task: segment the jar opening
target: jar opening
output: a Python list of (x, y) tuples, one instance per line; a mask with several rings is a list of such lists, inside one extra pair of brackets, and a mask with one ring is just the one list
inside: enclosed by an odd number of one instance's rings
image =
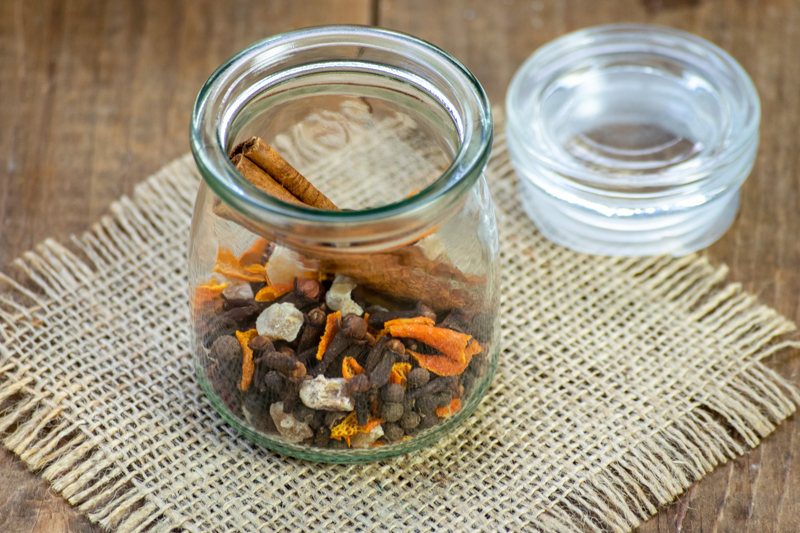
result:
[[(312, 239), (323, 246), (352, 246), (353, 242), (385, 244), (431, 227), (458, 206), (487, 163), (492, 139), (492, 125), (488, 99), (478, 83), (465, 67), (440, 49), (407, 35), (365, 27), (336, 26), (300, 30), (265, 39), (236, 55), (218, 69), (200, 92), (192, 119), (192, 149), (203, 177), (216, 195), (244, 216), (269, 225), (287, 238)], [(244, 179), (229, 162), (226, 154), (232, 146), (253, 135), (263, 138), (344, 210), (338, 213), (290, 205), (264, 194)], [(360, 164), (359, 151), (378, 150), (386, 153), (379, 168), (370, 169), (371, 183), (348, 181), (348, 165)]]

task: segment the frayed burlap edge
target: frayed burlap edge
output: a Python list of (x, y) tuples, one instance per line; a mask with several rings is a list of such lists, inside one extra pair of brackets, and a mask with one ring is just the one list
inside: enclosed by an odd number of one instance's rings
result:
[(26, 465), (50, 482), (54, 490), (104, 528), (122, 533), (167, 532), (180, 527), (187, 519), (138, 486), (135, 477), (125, 468), (124, 457), (103, 452), (106, 435), (93, 433), (94, 428), (84, 420), (75, 419), (62, 406), (63, 400), (87, 387), (90, 382), (84, 379), (72, 384), (69, 375), (64, 376), (61, 386), (51, 387), (37, 381), (37, 369), (24, 361), (14, 360), (7, 346), (35, 332), (40, 320), (37, 316), (92, 283), (96, 276), (104, 275), (135, 246), (143, 247), (148, 240), (161, 238), (159, 231), (168, 226), (180, 227), (179, 220), (191, 212), (199, 182), (193, 160), (187, 155), (165, 167), (135, 188), (133, 198), (123, 197), (109, 207), (110, 214), (104, 217), (82, 236), (71, 238), (74, 252), (50, 238), (12, 263), (22, 274), (22, 283), (0, 272), (0, 281), (11, 289), (0, 296), (0, 406), (0, 434), (5, 434), (3, 444), (22, 459)]
[[(85, 388), (87, 381), (73, 383), (67, 374), (60, 384), (41, 383), (36, 368), (15, 357), (8, 347), (36, 332), (38, 316), (79, 291), (100, 274), (105, 274), (132, 247), (160, 237), (161, 229), (190, 214), (198, 181), (193, 163), (188, 156), (173, 163), (137, 187), (132, 199), (123, 198), (111, 206), (111, 212), (81, 237), (73, 238), (74, 252), (50, 239), (14, 262), (26, 279), (20, 282), (0, 273), (0, 280), (11, 288), (0, 299), (0, 396), (0, 433), (5, 435), (2, 443), (52, 484), (53, 488), (104, 528), (124, 532), (164, 532), (190, 525), (188, 519), (139, 485), (122, 458), (105, 452), (105, 434), (96, 434), (91, 424), (63, 408), (63, 400)], [(662, 297), (704, 324), (706, 330), (742, 350), (750, 362), (734, 377), (707, 394), (701, 405), (644, 441), (618, 451), (610, 468), (590, 473), (589, 482), (580, 483), (537, 517), (542, 532), (627, 530), (638, 525), (712, 469), (754, 447), (793, 411), (800, 398), (794, 386), (758, 361), (782, 350), (800, 347), (800, 343), (780, 339), (795, 329), (793, 324), (743, 291), (739, 284), (725, 284), (726, 267), (713, 268), (704, 257), (693, 255), (681, 258), (596, 258), (603, 268), (637, 275), (648, 280), (631, 289)], [(487, 173), (491, 183), (513, 172), (507, 158), (503, 136), (498, 134), (497, 147)]]

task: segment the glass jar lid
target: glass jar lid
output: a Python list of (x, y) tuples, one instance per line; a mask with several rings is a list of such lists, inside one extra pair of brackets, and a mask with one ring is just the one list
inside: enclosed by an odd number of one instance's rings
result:
[(525, 209), (548, 238), (582, 252), (616, 255), (684, 254), (706, 246), (721, 236), (733, 220), (738, 208), (739, 188), (751, 170), (757, 149), (760, 108), (755, 87), (743, 68), (723, 50), (694, 35), (669, 28), (649, 25), (610, 25), (585, 29), (565, 36), (541, 48), (526, 61), (513, 78), (507, 97), (507, 133), (511, 159), (521, 178), (521, 195)]

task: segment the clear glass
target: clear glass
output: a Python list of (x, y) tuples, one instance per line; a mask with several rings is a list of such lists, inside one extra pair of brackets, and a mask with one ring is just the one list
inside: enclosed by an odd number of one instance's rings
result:
[[(493, 206), (483, 175), (493, 138), (489, 103), (477, 80), (455, 59), (429, 44), (406, 35), (372, 28), (340, 26), (294, 31), (261, 41), (230, 59), (212, 75), (199, 94), (192, 120), (191, 147), (204, 179), (196, 200), (189, 254), (194, 360), (199, 381), (217, 411), (247, 439), (282, 453), (316, 461), (363, 462), (405, 453), (435, 441), (470, 415), (485, 394), (495, 371), (499, 346), (498, 238)], [(227, 157), (232, 147), (254, 135), (262, 138), (343, 210), (325, 211), (283, 202), (260, 191), (238, 173)]]
[(645, 25), (612, 25), (585, 29), (563, 37), (539, 49), (516, 73), (507, 95), (508, 139), (512, 162), (523, 179), (520, 185), (524, 207), (548, 238), (579, 251), (612, 255), (684, 254), (706, 246), (723, 234), (734, 218), (738, 208), (739, 188), (752, 168), (758, 144), (759, 102), (754, 86), (740, 65), (721, 49), (693, 35), (668, 28)]

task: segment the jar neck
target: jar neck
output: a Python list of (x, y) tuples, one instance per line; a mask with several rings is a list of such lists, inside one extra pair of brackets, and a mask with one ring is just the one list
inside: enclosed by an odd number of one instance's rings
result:
[[(214, 193), (248, 223), (279, 240), (307, 247), (333, 247), (357, 250), (386, 249), (413, 240), (441, 223), (461, 208), (470, 190), (487, 164), (493, 136), (490, 106), (486, 95), (473, 75), (454, 58), (431, 44), (403, 34), (373, 28), (350, 26), (331, 26), (289, 32), (258, 42), (227, 61), (212, 75), (200, 91), (192, 116), (191, 143), (193, 153), (203, 178)], [(347, 86), (352, 95), (378, 90), (416, 103), (430, 119), (429, 127), (440, 128), (453, 138), (453, 161), (435, 180), (417, 194), (399, 201), (359, 211), (324, 211), (288, 204), (263, 193), (240, 175), (229, 161), (227, 154), (259, 103), (297, 91), (313, 91), (326, 86)]]

